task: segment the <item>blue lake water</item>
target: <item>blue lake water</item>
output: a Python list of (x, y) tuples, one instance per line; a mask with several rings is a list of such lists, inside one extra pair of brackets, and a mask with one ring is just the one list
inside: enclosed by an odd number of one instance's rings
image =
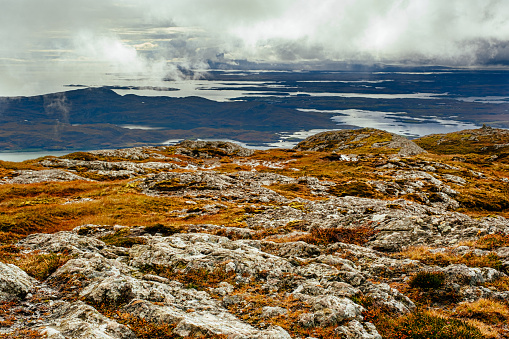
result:
[[(382, 129), (412, 138), (435, 133), (446, 133), (467, 129), (479, 128), (485, 122), (475, 116), (486, 117), (497, 123), (494, 127), (509, 128), (509, 70), (459, 70), (412, 72), (303, 72), (230, 70), (225, 72), (213, 71), (205, 79), (168, 81), (142, 78), (136, 79), (113, 75), (99, 83), (91, 81), (75, 88), (110, 86), (119, 95), (136, 95), (142, 97), (164, 96), (177, 98), (195, 96), (219, 102), (240, 101), (250, 101), (281, 105), (287, 108), (322, 113), (337, 124), (337, 129), (369, 127)], [(288, 132), (283, 130), (278, 133), (280, 140), (261, 145), (241, 144), (253, 148), (290, 147), (309, 136), (326, 130), (318, 128), (314, 129)], [(19, 161), (49, 155), (63, 155), (70, 152), (14, 152), (0, 153), (0, 160)], [(119, 126), (124, 128), (148, 130), (157, 128), (146, 125), (132, 124)], [(172, 139), (161, 144), (173, 144), (180, 140)]]
[(19, 162), (46, 156), (62, 156), (73, 152), (75, 151), (42, 151), (38, 152), (0, 152), (0, 160), (4, 161), (15, 162)]

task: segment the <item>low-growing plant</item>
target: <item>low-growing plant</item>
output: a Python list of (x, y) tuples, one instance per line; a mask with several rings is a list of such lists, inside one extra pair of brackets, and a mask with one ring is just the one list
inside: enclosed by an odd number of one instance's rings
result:
[[(101, 307), (98, 307), (98, 310), (107, 317), (115, 319), (118, 323), (125, 325), (132, 330), (138, 339), (185, 339), (190, 337), (183, 338), (173, 333), (173, 331), (176, 327), (177, 323), (160, 322), (162, 323), (152, 322), (142, 318), (136, 317), (128, 313), (113, 309)], [(227, 335), (202, 334), (196, 333), (191, 338), (204, 339), (208, 338), (213, 339), (226, 339)]]
[(435, 339), (483, 339), (485, 338), (479, 329), (461, 320), (445, 317), (424, 311), (425, 312), (416, 312), (398, 319), (392, 331), (391, 335), (384, 336), (390, 338), (420, 339), (424, 338)]
[(311, 230), (311, 234), (300, 239), (311, 244), (320, 245), (326, 245), (338, 242), (348, 243), (358, 245), (362, 245), (369, 241), (370, 238), (379, 232), (372, 227), (368, 226), (358, 226), (360, 227), (348, 228), (341, 227), (339, 228), (316, 228)]
[(73, 153), (72, 153), (62, 156), (62, 158), (73, 160), (92, 161), (98, 160), (99, 158), (95, 155), (91, 153), (87, 152), (75, 152)]
[(501, 302), (482, 298), (470, 303), (466, 302), (459, 304), (453, 314), (462, 318), (472, 318), (480, 320), (489, 323), (494, 324), (507, 323), (509, 320), (509, 307)]
[(509, 246), (509, 234), (490, 234), (483, 236), (475, 242), (475, 247), (482, 249), (489, 249), (489, 250), (501, 247)]
[(413, 288), (430, 289), (436, 289), (444, 286), (446, 275), (442, 272), (437, 271), (433, 272), (420, 271), (411, 278), (409, 282), (409, 286)]
[(430, 247), (421, 246), (419, 247), (411, 247), (401, 252), (394, 254), (397, 257), (402, 257), (420, 261), (428, 265), (435, 265), (443, 267), (453, 264), (464, 264), (470, 267), (489, 267), (501, 270), (503, 266), (501, 259), (497, 254), (492, 252), (485, 255), (477, 255), (471, 252), (462, 255), (447, 251), (445, 252), (432, 252)]
[(46, 336), (35, 330), (14, 330), (13, 332), (7, 333), (0, 333), (0, 339), (39, 339), (46, 338)]
[(9, 264), (14, 264), (23, 270), (29, 275), (41, 281), (46, 279), (60, 267), (64, 264), (73, 257), (65, 253), (42, 253), (36, 252), (26, 253), (22, 253), (20, 248), (13, 245), (7, 245), (5, 246), (0, 246), (0, 261)]
[(154, 235), (158, 233), (162, 235), (163, 236), (170, 236), (174, 234), (180, 233), (184, 230), (182, 229), (184, 228), (171, 225), (167, 226), (159, 223), (154, 225), (145, 227), (145, 232), (150, 233), (148, 234)]
[(368, 198), (378, 198), (382, 196), (381, 193), (376, 190), (372, 185), (368, 183), (363, 181), (354, 180), (346, 183), (338, 184), (330, 188), (329, 191), (330, 194), (340, 197), (347, 196), (354, 196)]
[(16, 242), (24, 237), (24, 235), (18, 233), (12, 232), (0, 232), (0, 245), (5, 244), (11, 244), (15, 242)]
[(500, 291), (509, 291), (509, 277), (505, 276), (506, 277), (501, 277), (493, 281), (484, 283), (484, 286), (489, 287), (493, 287)]
[(147, 242), (144, 238), (128, 236), (129, 234), (129, 229), (125, 228), (99, 238), (107, 244), (119, 247), (124, 247), (129, 248), (137, 244), (144, 244)]
[(362, 295), (353, 298), (352, 300), (366, 308), (363, 312), (364, 320), (373, 323), (383, 338), (400, 339), (465, 339), (469, 338), (474, 339), (480, 339), (493, 338), (485, 334), (490, 333), (488, 329), (481, 329), (471, 323), (473, 322), (453, 318), (445, 314), (430, 310), (416, 310), (415, 312), (397, 316), (389, 309), (383, 305), (377, 303), (373, 298)]
[(223, 267), (217, 267), (211, 271), (204, 268), (187, 268), (185, 263), (177, 263), (175, 267), (164, 266), (162, 265), (152, 265), (144, 268), (142, 272), (158, 275), (172, 280), (176, 280), (180, 282), (188, 288), (193, 288), (199, 290), (206, 290), (210, 287), (215, 286), (221, 282), (226, 281), (226, 282), (235, 283), (235, 279), (236, 275), (234, 271), (227, 272)]
[(27, 272), (26, 273), (39, 280), (44, 280), (57, 270), (57, 269), (62, 266), (73, 257), (65, 254), (60, 254), (50, 253), (48, 254), (39, 254), (31, 257), (26, 261), (18, 266)]

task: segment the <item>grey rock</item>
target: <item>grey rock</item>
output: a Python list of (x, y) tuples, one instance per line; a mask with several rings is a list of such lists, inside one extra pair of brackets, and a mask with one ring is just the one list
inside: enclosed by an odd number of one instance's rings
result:
[(280, 307), (273, 307), (267, 306), (262, 308), (262, 312), (261, 316), (264, 318), (270, 318), (277, 317), (281, 315), (284, 315), (288, 313), (288, 310), (284, 308)]
[(26, 273), (18, 267), (12, 264), (5, 264), (0, 261), (0, 301), (4, 301), (9, 300), (16, 298), (24, 298), (34, 287), (37, 281), (26, 274)]
[(49, 234), (39, 233), (30, 235), (18, 242), (18, 245), (33, 250), (38, 250), (55, 253), (65, 251), (71, 254), (77, 254), (82, 255), (86, 253), (98, 253), (106, 247), (105, 243), (93, 237), (80, 236), (77, 234), (69, 232), (58, 232), (53, 234)]
[(63, 302), (58, 302), (52, 308), (51, 314), (46, 320), (45, 324), (37, 328), (41, 334), (45, 335), (49, 339), (72, 339), (76, 338), (85, 339), (95, 339), (99, 338), (110, 339), (136, 339), (136, 335), (127, 327), (116, 322), (102, 315), (91, 306), (78, 301), (73, 303)]
[(16, 171), (17, 175), (11, 179), (4, 180), (3, 183), (18, 184), (26, 184), (46, 182), (61, 182), (79, 180), (88, 181), (92, 181), (89, 179), (87, 179), (72, 173), (57, 169), (52, 169), (48, 170), (22, 170)]
[(181, 154), (205, 158), (211, 158), (212, 156), (205, 151), (199, 152), (200, 149), (214, 149), (227, 155), (235, 155), (244, 157), (252, 155), (254, 152), (254, 150), (245, 148), (237, 144), (232, 142), (216, 141), (202, 141), (184, 140), (176, 145), (175, 154)]
[(337, 327), (335, 330), (336, 333), (343, 336), (346, 339), (382, 339), (382, 336), (378, 332), (373, 324), (369, 323), (362, 323), (356, 320), (353, 320), (345, 325)]

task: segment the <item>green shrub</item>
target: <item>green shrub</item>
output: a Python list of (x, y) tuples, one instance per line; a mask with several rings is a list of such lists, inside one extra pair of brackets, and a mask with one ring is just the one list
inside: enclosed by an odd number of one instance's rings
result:
[(428, 289), (432, 289), (439, 288), (443, 286), (445, 281), (445, 274), (442, 272), (419, 272), (410, 279), (409, 283), (410, 287), (415, 288)]
[(170, 236), (177, 233), (181, 233), (182, 229), (178, 227), (174, 226), (167, 226), (159, 223), (154, 225), (145, 227), (145, 232), (146, 232), (152, 235), (159, 233), (163, 236)]
[(124, 247), (129, 248), (136, 244), (145, 244), (146, 240), (142, 238), (136, 237), (131, 237), (127, 236), (128, 231), (127, 229), (123, 229), (113, 233), (102, 237), (99, 239), (107, 244), (119, 247)]
[(98, 158), (96, 155), (86, 152), (75, 152), (62, 156), (62, 158), (63, 158), (71, 160), (93, 161), (98, 160)]
[(404, 317), (398, 321), (391, 334), (383, 337), (389, 338), (422, 339), (480, 339), (485, 338), (479, 329), (461, 320), (443, 317), (426, 312), (417, 312)]

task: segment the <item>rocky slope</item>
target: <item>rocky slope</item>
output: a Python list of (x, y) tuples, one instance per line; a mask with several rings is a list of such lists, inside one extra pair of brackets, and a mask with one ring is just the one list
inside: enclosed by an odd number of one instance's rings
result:
[(151, 147), (73, 154), (60, 158), (51, 157), (21, 164), (2, 163), (0, 238), (0, 338), (366, 338), (507, 338), (509, 334), (509, 221), (506, 214), (509, 167), (499, 159), (486, 160), (483, 155), (458, 158), (427, 153), (409, 141), (379, 130), (360, 130), (322, 133), (301, 143), (296, 150), (252, 151), (224, 142), (185, 142), (174, 147)]

